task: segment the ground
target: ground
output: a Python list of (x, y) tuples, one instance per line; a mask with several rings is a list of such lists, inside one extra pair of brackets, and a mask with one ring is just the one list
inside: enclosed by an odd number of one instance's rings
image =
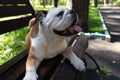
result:
[[(86, 76), (90, 78), (86, 79), (86, 80), (90, 79), (88, 80), (120, 80), (120, 7), (103, 7), (101, 8), (100, 9), (100, 10), (105, 21), (105, 23), (110, 33), (111, 37), (111, 38), (110, 42), (101, 40), (89, 40), (89, 46), (87, 50), (87, 52), (95, 58), (95, 59), (102, 68), (103, 66), (108, 68), (110, 72), (107, 74), (102, 75), (95, 73), (91, 74), (93, 73), (89, 73), (90, 71), (88, 70), (88, 74), (93, 76), (89, 77), (91, 76)], [(96, 79), (95, 77), (96, 75)]]

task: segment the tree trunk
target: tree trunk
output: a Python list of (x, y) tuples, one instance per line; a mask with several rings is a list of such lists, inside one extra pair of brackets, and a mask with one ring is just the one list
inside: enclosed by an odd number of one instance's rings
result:
[(104, 0), (104, 5), (107, 6), (105, 5), (109, 4), (109, 0)]
[(67, 0), (66, 5), (67, 8), (71, 10), (73, 6), (72, 4), (72, 0)]
[(52, 0), (50, 0), (50, 5), (52, 5)]
[(98, 0), (92, 0), (92, 6), (93, 6), (97, 7), (98, 5)]
[(54, 7), (57, 7), (58, 5), (58, 0), (54, 0)]
[(73, 8), (74, 10), (75, 8), (76, 13), (77, 13), (79, 18), (78, 22), (78, 26), (79, 24), (83, 29), (84, 32), (88, 32), (89, 31), (88, 26), (88, 20), (89, 6), (89, 0), (72, 0)]
[(46, 7), (45, 2), (45, 0), (43, 0), (43, 7), (45, 8)]
[(96, 8), (98, 4), (98, 0), (94, 0), (94, 5)]
[(38, 0), (34, 0), (34, 6), (40, 5), (40, 1)]

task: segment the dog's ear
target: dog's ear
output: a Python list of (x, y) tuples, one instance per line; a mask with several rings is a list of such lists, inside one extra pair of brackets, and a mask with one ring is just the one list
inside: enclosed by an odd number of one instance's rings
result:
[(42, 11), (38, 11), (36, 15), (36, 20), (38, 21), (42, 20), (42, 18), (46, 16), (47, 12), (47, 11), (40, 10)]
[(29, 26), (30, 28), (35, 25), (37, 21), (36, 22), (36, 18), (32, 18), (29, 22)]
[(38, 20), (39, 21), (42, 20), (42, 19), (45, 15), (46, 17), (47, 11), (44, 11), (40, 10), (42, 11), (38, 11), (36, 14), (35, 18), (32, 18), (29, 22), (29, 24), (30, 28), (36, 24)]

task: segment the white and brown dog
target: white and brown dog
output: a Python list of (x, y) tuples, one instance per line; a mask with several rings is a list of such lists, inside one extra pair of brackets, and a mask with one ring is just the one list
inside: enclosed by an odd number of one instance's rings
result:
[(77, 25), (76, 25), (78, 18), (75, 12), (66, 8), (54, 8), (47, 13), (45, 12), (41, 12), (41, 11), (37, 13), (37, 17), (30, 20), (29, 24), (30, 28), (30, 32), (28, 34), (26, 38), (26, 42), (27, 48), (29, 51), (29, 53), (26, 64), (26, 72), (25, 76), (23, 80), (37, 80), (37, 77), (36, 70), (38, 66), (41, 62), (43, 59), (47, 58), (51, 58), (57, 55), (62, 52), (62, 55), (66, 57), (66, 58), (70, 60), (71, 64), (78, 70), (84, 70), (85, 68), (84, 64), (81, 59), (76, 56), (73, 52), (70, 47), (67, 47), (68, 43), (68, 40), (65, 39), (68, 38), (76, 34), (81, 31), (81, 28)]

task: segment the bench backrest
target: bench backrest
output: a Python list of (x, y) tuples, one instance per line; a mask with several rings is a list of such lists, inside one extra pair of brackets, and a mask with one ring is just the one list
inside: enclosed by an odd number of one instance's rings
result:
[(27, 26), (29, 21), (35, 14), (33, 9), (31, 5), (30, 4), (29, 0), (0, 0), (0, 34), (14, 30)]

